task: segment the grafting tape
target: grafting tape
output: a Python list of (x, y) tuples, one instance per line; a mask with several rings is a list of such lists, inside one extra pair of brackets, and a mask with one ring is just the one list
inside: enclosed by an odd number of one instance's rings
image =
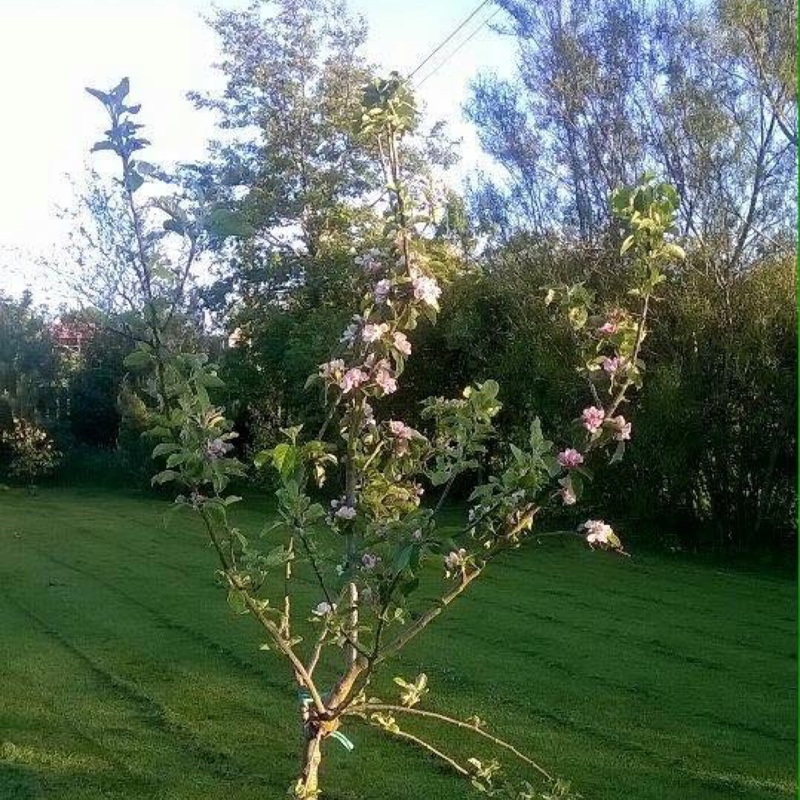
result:
[[(337, 740), (348, 752), (352, 752), (355, 746), (353, 742), (344, 734), (340, 731), (332, 731), (331, 736)], [(311, 704), (312, 700), (310, 693), (304, 689), (300, 689), (298, 692), (298, 698), (304, 709), (308, 707)]]

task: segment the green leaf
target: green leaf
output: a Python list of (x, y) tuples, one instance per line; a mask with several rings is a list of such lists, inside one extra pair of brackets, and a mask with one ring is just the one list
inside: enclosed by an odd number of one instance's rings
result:
[(225, 384), (223, 380), (213, 373), (205, 372), (200, 376), (199, 381), (202, 385), (208, 388), (224, 388)]
[(576, 330), (584, 327), (588, 319), (588, 312), (585, 306), (574, 306), (568, 310), (568, 318), (571, 324)]
[(395, 573), (399, 573), (409, 565), (414, 548), (414, 545), (408, 545), (400, 550), (395, 556), (393, 564), (393, 569)]
[(450, 471), (439, 470), (441, 471), (435, 471), (429, 474), (428, 476), (434, 486), (438, 486), (442, 485), (448, 481), (451, 475)]
[(173, 453), (180, 449), (180, 445), (174, 442), (165, 442), (156, 446), (152, 452), (151, 457), (155, 459), (156, 458)]
[(629, 234), (623, 242), (620, 249), (620, 254), (623, 255), (632, 247), (635, 242), (635, 237)]
[(433, 325), (435, 325), (437, 321), (437, 317), (438, 305), (431, 306), (427, 305), (424, 305), (421, 310), (424, 317)]
[(541, 420), (537, 417), (531, 422), (530, 431), (529, 442), (532, 453), (537, 456), (546, 453), (550, 450), (552, 443), (544, 439), (541, 426)]
[(179, 473), (174, 470), (168, 469), (160, 472), (153, 477), (151, 482), (155, 485), (160, 485), (174, 480), (179, 477)]
[(218, 237), (247, 237), (253, 235), (255, 230), (242, 214), (228, 209), (218, 208), (210, 212), (206, 220), (206, 227), (209, 232)]
[(420, 582), (419, 578), (416, 576), (407, 581), (403, 581), (398, 588), (402, 596), (407, 597), (419, 588)]
[(234, 589), (230, 589), (227, 596), (227, 602), (234, 612), (238, 614), (248, 614), (248, 609), (244, 596), (242, 592)]
[(626, 446), (624, 441), (620, 441), (617, 446), (613, 455), (609, 463), (612, 464), (619, 462), (622, 460), (625, 452)]
[(130, 84), (129, 78), (125, 77), (121, 79), (119, 84), (111, 90), (111, 96), (119, 103), (129, 94)]
[(126, 186), (131, 192), (135, 192), (144, 184), (144, 178), (138, 173), (132, 170), (127, 173), (126, 180)]
[(480, 392), (490, 399), (496, 399), (500, 390), (499, 384), (494, 380), (490, 379), (481, 384), (480, 385)]
[(684, 260), (686, 256), (684, 249), (678, 245), (673, 243), (669, 243), (664, 246), (663, 251), (665, 255), (682, 260)]
[(167, 460), (166, 465), (167, 469), (170, 469), (174, 467), (183, 464), (187, 460), (188, 456), (185, 452), (175, 452), (170, 455)]
[(139, 173), (145, 176), (149, 177), (155, 175), (157, 171), (156, 167), (152, 164), (148, 162), (140, 160), (136, 160), (136, 168)]
[(283, 565), (290, 558), (285, 548), (281, 544), (271, 550), (265, 557), (265, 562), (267, 566), (276, 567)]
[(296, 448), (292, 445), (288, 443), (282, 443), (273, 448), (272, 455), (273, 465), (284, 478), (289, 476), (295, 468), (296, 462)]
[(149, 351), (139, 348), (130, 353), (124, 360), (123, 363), (126, 368), (135, 369), (139, 369), (147, 367), (152, 363), (152, 355)]
[(172, 232), (182, 236), (186, 234), (186, 229), (184, 225), (180, 221), (171, 218), (163, 222), (163, 227), (165, 231)]
[(111, 99), (109, 95), (99, 90), (87, 87), (86, 87), (85, 91), (96, 98), (105, 105), (108, 105)]
[(262, 450), (254, 455), (253, 460), (254, 465), (257, 469), (261, 469), (268, 463), (272, 460), (272, 450)]

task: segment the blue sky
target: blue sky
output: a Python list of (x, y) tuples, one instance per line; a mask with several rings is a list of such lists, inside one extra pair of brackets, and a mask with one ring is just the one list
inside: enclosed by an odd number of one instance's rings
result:
[[(148, 158), (164, 162), (200, 158), (213, 128), (213, 116), (196, 111), (184, 97), (188, 89), (211, 89), (221, 83), (211, 65), (217, 58), (216, 39), (201, 17), (212, 5), (198, 0), (4, 0), (0, 31), (0, 98), (5, 123), (0, 128), (0, 172), (4, 184), (0, 199), (0, 268), (2, 287), (17, 292), (31, 284), (41, 300), (53, 300), (32, 265), (35, 259), (57, 249), (64, 233), (54, 214), (54, 205), (70, 200), (68, 175), (81, 176), (89, 149), (104, 121), (100, 107), (83, 90), (83, 86), (109, 87), (125, 74), (131, 78), (133, 99), (143, 104), (142, 116), (153, 144)], [(350, 0), (351, 7), (365, 16), (371, 29), (367, 54), (375, 62), (406, 74), (478, 5), (478, 0)], [(514, 59), (512, 42), (484, 27), (420, 88), (419, 94), (432, 116), (446, 118), (463, 141), (464, 170), (482, 160), (475, 137), (460, 115), (469, 79), (484, 68), (509, 73)], [(457, 44), (495, 10), (489, 4), (428, 67), (434, 68)], [(242, 7), (244, 0), (220, 0), (221, 7)]]

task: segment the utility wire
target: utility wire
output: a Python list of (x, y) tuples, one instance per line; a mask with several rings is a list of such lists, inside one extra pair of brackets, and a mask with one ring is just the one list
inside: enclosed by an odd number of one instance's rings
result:
[(448, 43), (457, 35), (459, 31), (473, 19), (478, 12), (491, 2), (491, 0), (483, 0), (457, 27), (407, 76), (406, 80), (410, 81), (413, 76), (418, 73), (421, 68), (426, 64)]
[(474, 29), (470, 35), (466, 38), (453, 50), (447, 55), (443, 61), (417, 83), (415, 84), (414, 88), (417, 89), (425, 82), (437, 72), (449, 61), (473, 38), (503, 9), (498, 7), (494, 12), (485, 19)]

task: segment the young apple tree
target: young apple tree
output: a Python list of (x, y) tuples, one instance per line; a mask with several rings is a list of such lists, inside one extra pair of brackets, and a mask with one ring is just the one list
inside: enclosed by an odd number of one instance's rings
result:
[[(409, 88), (396, 75), (366, 86), (358, 132), (371, 140), (386, 179), (384, 247), (364, 252), (356, 261), (374, 280), (329, 360), (309, 380), (320, 388), (329, 413), (315, 437), (298, 427), (284, 431), (285, 440), (256, 457), (256, 467), (276, 470), (278, 519), (259, 536), (235, 526), (229, 511), (241, 498), (229, 493), (230, 482), (246, 473), (234, 452), (236, 431), (210, 395), (222, 384), (204, 354), (168, 353), (158, 335), (135, 351), (131, 364), (153, 375), (152, 434), (160, 439), (153, 456), (165, 462), (153, 482), (181, 487), (175, 503), (198, 514), (218, 559), (219, 577), (232, 607), (254, 620), (266, 649), (283, 659), (297, 686), (303, 738), (301, 764), (289, 793), (298, 800), (321, 797), (320, 772), (328, 742), (334, 738), (349, 747), (345, 732), (352, 723), (364, 723), (427, 751), (487, 796), (519, 799), (571, 797), (569, 788), (475, 717), (462, 719), (444, 709), (424, 709), (431, 688), (425, 675), (394, 677), (398, 697), (378, 697), (371, 687), (373, 677), (484, 575), (496, 557), (524, 545), (547, 504), (576, 504), (593, 468), (622, 457), (632, 427), (621, 412), (631, 390), (641, 385), (644, 367), (640, 356), (651, 302), (669, 264), (683, 255), (669, 237), (677, 209), (676, 191), (646, 175), (640, 186), (615, 192), (612, 210), (627, 232), (619, 256), (630, 264), (630, 306), (603, 307), (584, 285), (549, 287), (545, 300), (563, 311), (574, 331), (591, 403), (576, 413), (575, 438), (556, 448), (534, 420), (526, 442), (509, 443), (495, 471), (472, 491), (464, 521), (457, 530), (440, 526), (440, 510), (457, 477), (486, 465), (487, 444), (496, 437), (494, 421), (501, 407), (498, 385), (492, 380), (465, 388), (459, 398), (429, 398), (423, 412), (427, 433), (380, 414), (381, 400), (399, 390), (404, 365), (412, 353), (411, 333), (423, 317), (435, 323), (441, 294), (418, 230), (424, 221), (404, 183), (399, 154), (401, 139), (413, 132), (417, 114)], [(496, 759), (463, 759), (414, 731), (419, 720), (469, 731), (493, 753), (505, 752), (524, 764), (538, 784), (504, 779)], [(137, 132), (126, 121), (139, 107), (126, 107), (118, 95), (93, 92), (107, 107), (114, 123), (107, 147), (119, 155), (131, 213), (136, 215), (136, 163), (114, 130)], [(575, 534), (591, 547), (624, 555), (622, 543), (610, 524), (590, 519)], [(304, 600), (303, 579), (310, 576), (316, 589), (316, 602)], [(198, 238), (197, 229), (170, 223), (171, 231)], [(157, 260), (142, 248), (142, 275)], [(336, 486), (338, 494), (326, 503), (319, 489)], [(439, 493), (434, 503), (421, 501), (426, 489)]]

